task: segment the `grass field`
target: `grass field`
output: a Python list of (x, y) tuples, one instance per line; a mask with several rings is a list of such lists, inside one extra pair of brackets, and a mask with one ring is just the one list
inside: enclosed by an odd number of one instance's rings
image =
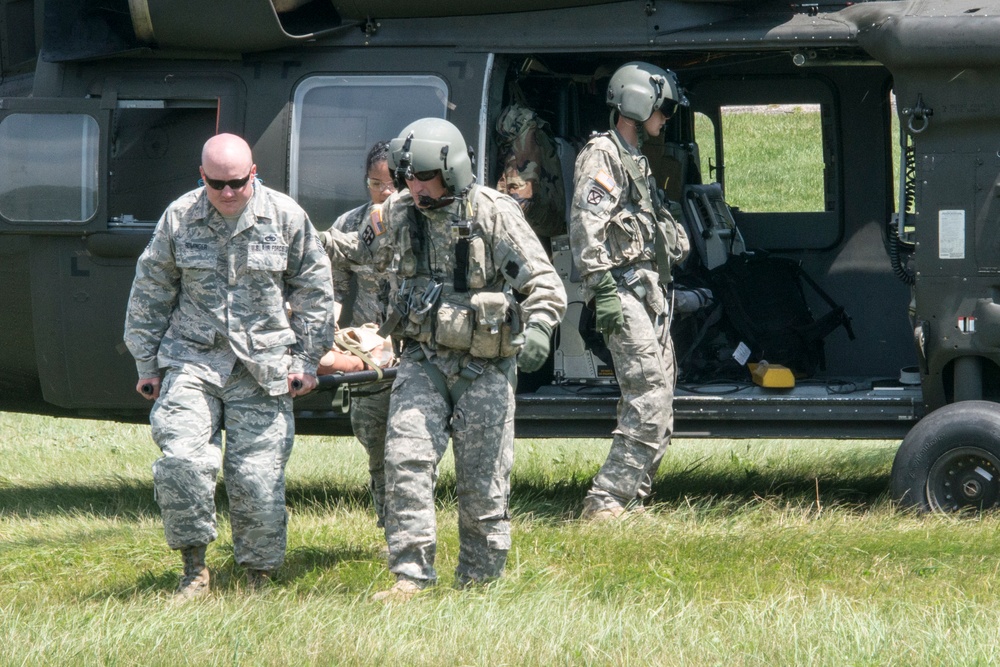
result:
[(407, 605), (385, 607), (368, 599), (392, 581), (379, 554), (382, 544), (365, 491), (365, 458), (352, 438), (300, 437), (288, 470), (289, 554), (276, 586), (253, 594), (232, 559), (223, 489), (219, 493), (222, 538), (208, 549), (215, 587), (209, 600), (178, 606), (169, 601), (180, 561), (164, 544), (148, 468), (157, 454), (145, 426), (0, 414), (0, 665), (93, 664), (134, 665), (202, 664), (609, 665), (888, 665), (995, 664), (1000, 613), (996, 604), (998, 517), (917, 516), (894, 509), (884, 496), (895, 443), (876, 441), (679, 441), (672, 447), (656, 481), (653, 510), (613, 525), (592, 526), (575, 521), (589, 479), (606, 454), (607, 440), (518, 440), (513, 485), (514, 542), (506, 578), (488, 589), (462, 592), (450, 588), (457, 548), (454, 476), (446, 459), (438, 495), (440, 585)]
[[(800, 212), (825, 210), (824, 191), (824, 159), (822, 141), (822, 126), (818, 105), (779, 107), (726, 107), (721, 116), (725, 146), (724, 157), (727, 204), (749, 212)], [(716, 172), (709, 178), (709, 160), (717, 164), (712, 121), (702, 114), (695, 114), (695, 130), (700, 150), (702, 173), (707, 182), (719, 178)]]

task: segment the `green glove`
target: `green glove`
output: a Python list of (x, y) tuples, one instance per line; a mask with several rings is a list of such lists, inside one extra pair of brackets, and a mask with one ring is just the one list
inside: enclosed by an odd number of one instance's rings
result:
[(525, 372), (532, 372), (541, 368), (549, 354), (550, 346), (551, 328), (546, 324), (539, 322), (529, 322), (524, 332), (525, 342), (517, 358), (517, 366)]
[(593, 287), (596, 316), (596, 329), (606, 336), (622, 332), (624, 321), (621, 303), (617, 290), (616, 282), (610, 272), (606, 272), (598, 283)]

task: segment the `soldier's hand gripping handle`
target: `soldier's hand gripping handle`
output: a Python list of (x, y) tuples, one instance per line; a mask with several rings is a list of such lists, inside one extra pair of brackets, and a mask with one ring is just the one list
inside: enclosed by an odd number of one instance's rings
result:
[(293, 398), (307, 394), (317, 387), (317, 380), (316, 376), (303, 373), (293, 373), (288, 376), (288, 381), (289, 393)]
[(142, 396), (148, 400), (154, 400), (159, 397), (161, 381), (157, 376), (156, 378), (140, 378), (135, 387), (136, 391)]

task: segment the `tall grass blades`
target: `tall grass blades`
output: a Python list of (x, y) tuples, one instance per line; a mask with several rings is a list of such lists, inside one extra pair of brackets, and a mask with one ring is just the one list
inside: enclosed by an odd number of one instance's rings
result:
[(518, 440), (512, 499), (514, 542), (505, 578), (487, 589), (459, 592), (450, 587), (458, 546), (453, 465), (449, 455), (443, 463), (438, 495), (440, 585), (403, 607), (370, 603), (370, 594), (391, 585), (367, 492), (365, 454), (352, 438), (300, 437), (288, 469), (289, 553), (275, 585), (258, 594), (247, 589), (245, 575), (233, 561), (224, 490), (218, 492), (222, 537), (207, 552), (215, 586), (208, 600), (178, 606), (169, 599), (181, 563), (165, 546), (148, 470), (157, 453), (146, 427), (0, 413), (0, 665), (346, 664), (475, 665), (896, 665), (991, 664), (995, 657), (998, 520), (992, 515), (976, 518), (920, 516), (896, 510), (883, 496), (896, 443), (845, 441), (679, 441), (670, 449), (655, 483), (655, 502), (648, 511), (607, 526), (576, 521), (587, 485), (606, 454), (608, 440)]

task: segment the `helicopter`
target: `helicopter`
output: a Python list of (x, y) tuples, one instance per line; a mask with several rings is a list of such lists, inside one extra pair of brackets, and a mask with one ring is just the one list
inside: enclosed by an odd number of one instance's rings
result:
[[(1000, 104), (1000, 2), (989, 0), (778, 1), (774, 0), (511, 0), (507, 2), (376, 0), (0, 0), (0, 312), (0, 409), (133, 421), (145, 420), (149, 405), (133, 392), (135, 368), (120, 338), (135, 264), (166, 204), (195, 185), (201, 145), (217, 132), (247, 137), (264, 182), (295, 197), (319, 230), (366, 199), (360, 171), (368, 147), (421, 117), (447, 117), (473, 145), (478, 183), (496, 185), (510, 155), (497, 123), (515, 103), (529, 110), (560, 158), (556, 171), (568, 199), (575, 153), (593, 132), (609, 128), (604, 92), (610, 73), (627, 61), (645, 61), (675, 72), (689, 102), (642, 149), (692, 242), (692, 256), (675, 276), (676, 436), (694, 437), (902, 438), (891, 476), (891, 495), (902, 503), (940, 511), (982, 510), (1000, 504)], [(564, 231), (555, 228), (545, 242), (572, 298), (546, 367), (519, 380), (516, 431), (528, 437), (593, 437), (613, 429), (617, 393), (613, 370), (588, 322)], [(349, 393), (318, 393), (296, 399), (299, 431), (349, 434)], [(810, 129), (797, 144), (780, 123), (762, 123), (750, 159), (735, 156), (748, 124), (735, 121), (747, 113), (799, 114)], [(808, 155), (796, 181), (807, 196), (792, 196), (787, 176), (751, 187), (772, 191), (763, 201), (749, 197), (746, 177), (791, 163), (803, 141)]]

